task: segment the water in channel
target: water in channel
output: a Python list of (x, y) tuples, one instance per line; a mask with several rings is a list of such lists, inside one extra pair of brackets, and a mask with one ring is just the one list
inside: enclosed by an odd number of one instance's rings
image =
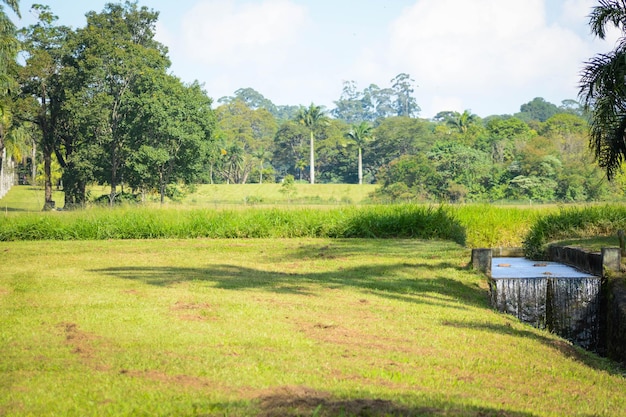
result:
[(566, 265), (550, 262), (537, 262), (522, 258), (493, 258), (490, 282), (492, 304), (500, 311), (516, 316), (522, 321), (543, 329), (547, 329), (588, 350), (596, 350), (599, 341), (600, 305), (600, 277), (584, 273)]

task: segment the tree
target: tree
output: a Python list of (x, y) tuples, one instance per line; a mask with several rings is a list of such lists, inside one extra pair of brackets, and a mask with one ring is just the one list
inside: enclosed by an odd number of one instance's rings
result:
[(447, 120), (447, 124), (455, 129), (462, 134), (466, 134), (468, 130), (471, 126), (479, 121), (478, 115), (472, 114), (470, 110), (465, 110), (461, 115), (456, 111), (453, 117)]
[(262, 146), (253, 152), (253, 156), (258, 160), (259, 166), (259, 184), (263, 184), (263, 173), (265, 168), (264, 167), (265, 161), (270, 158), (272, 154)]
[(130, 115), (127, 126), (131, 129), (125, 134), (133, 139), (130, 144), (131, 154), (129, 158), (128, 181), (137, 188), (146, 189), (158, 189), (162, 205), (165, 200), (167, 187), (179, 181), (186, 183), (193, 181), (202, 169), (201, 162), (204, 158), (214, 125), (214, 118), (210, 100), (197, 82), (187, 86), (174, 76), (157, 72), (152, 74), (148, 73), (139, 80), (133, 102), (124, 110)]
[(612, 179), (619, 170), (626, 157), (626, 85), (624, 81), (626, 74), (626, 4), (621, 0), (601, 0), (599, 5), (592, 9), (589, 22), (592, 33), (601, 39), (605, 39), (607, 26), (611, 25), (620, 30), (622, 35), (614, 50), (608, 53), (596, 55), (587, 62), (582, 72), (579, 95), (582, 100), (585, 109), (590, 115), (590, 145), (600, 166), (605, 169), (608, 178)]
[[(16, 37), (16, 27), (6, 14), (0, 3), (0, 97), (6, 95), (14, 86), (14, 81), (8, 74), (9, 65), (14, 62), (19, 48), (19, 43)], [(1, 0), (5, 4), (20, 17), (19, 4), (17, 0)], [(2, 148), (2, 143), (0, 142), (0, 151)], [(0, 141), (2, 140), (0, 136)]]
[(369, 142), (372, 138), (372, 133), (373, 129), (371, 125), (367, 122), (364, 121), (357, 125), (353, 125), (351, 129), (347, 132), (346, 136), (357, 146), (358, 152), (358, 178), (359, 184), (362, 184), (363, 175), (362, 164), (362, 149), (365, 144)]
[(241, 100), (248, 107), (253, 110), (263, 108), (270, 112), (274, 116), (278, 116), (278, 110), (271, 100), (265, 98), (262, 94), (251, 88), (241, 88), (237, 90), (236, 89), (234, 97), (223, 97), (218, 100), (218, 103), (223, 104), (229, 104), (236, 100)]
[(122, 110), (132, 98), (136, 84), (143, 74), (155, 71), (164, 73), (170, 64), (166, 54), (166, 48), (154, 39), (158, 13), (145, 7), (138, 8), (137, 3), (127, 1), (123, 4), (108, 3), (102, 13), (91, 12), (87, 13), (87, 27), (77, 30), (67, 64), (73, 68), (73, 94), (78, 100), (82, 100), (85, 107), (89, 108), (94, 118), (91, 126), (94, 131), (93, 139), (103, 151), (95, 161), (100, 182), (108, 183), (110, 187), (109, 202), (113, 204), (116, 197), (118, 184), (123, 183), (123, 176), (129, 154), (130, 138), (123, 133), (129, 130), (124, 127), (127, 112)]
[[(5, 148), (5, 142), (7, 135), (10, 131), (13, 119), (11, 109), (12, 99), (7, 96), (15, 89), (16, 85), (15, 81), (9, 74), (11, 67), (15, 65), (15, 61), (19, 47), (18, 41), (16, 37), (16, 30), (15, 26), (6, 14), (0, 3), (0, 182), (5, 174), (3, 168), (4, 164), (3, 156)], [(18, 0), (1, 0), (5, 4), (19, 16)]]
[(303, 169), (307, 166), (306, 157), (306, 144), (308, 141), (309, 132), (306, 131), (306, 127), (296, 121), (290, 120), (281, 124), (274, 138), (274, 148), (272, 160), (272, 164), (281, 177), (291, 174), (292, 175), (299, 174), (299, 179), (302, 180)]
[(392, 84), (392, 89), (396, 97), (395, 100), (394, 106), (397, 116), (401, 116), (414, 117), (418, 115), (421, 109), (417, 104), (415, 98), (411, 95), (414, 91), (413, 85), (414, 81), (407, 73), (401, 73), (391, 80)]
[(544, 98), (536, 97), (531, 101), (520, 106), (520, 112), (515, 115), (517, 117), (526, 122), (535, 120), (536, 121), (544, 122), (552, 116), (560, 112), (559, 108), (555, 105), (546, 101)]
[(415, 155), (429, 150), (435, 140), (433, 133), (433, 123), (422, 119), (403, 117), (391, 117), (383, 119), (375, 129), (374, 135), (375, 139), (371, 143), (366, 160), (370, 160), (375, 167), (378, 167), (386, 164), (402, 155)]
[[(274, 138), (277, 130), (276, 120), (266, 108), (250, 109), (242, 99), (236, 99), (220, 106), (216, 110), (218, 133), (219, 137), (225, 142), (225, 148), (231, 148), (230, 157), (236, 154), (241, 156), (237, 164), (231, 164), (223, 173), (227, 173), (229, 182), (243, 183), (247, 182), (249, 174), (256, 169), (256, 156), (259, 150), (269, 151), (272, 147)], [(262, 161), (270, 159), (266, 155)], [(239, 149), (233, 154), (234, 149)]]
[[(65, 99), (65, 89), (61, 79), (66, 43), (70, 34), (70, 28), (54, 25), (58, 17), (53, 14), (49, 7), (35, 4), (30, 10), (38, 15), (37, 23), (21, 30), (22, 47), (26, 58), (25, 63), (19, 70), (19, 79), (22, 89), (22, 97), (26, 101), (25, 106), (30, 109), (22, 116), (39, 128), (39, 148), (43, 153), (44, 189), (44, 210), (53, 208), (54, 204), (52, 200), (52, 171), (53, 155), (58, 147), (59, 122), (61, 122), (62, 106)], [(68, 209), (72, 204), (65, 204)], [(65, 196), (71, 198), (71, 194)]]
[(302, 107), (298, 113), (296, 118), (298, 122), (305, 126), (309, 130), (310, 136), (310, 183), (315, 184), (315, 150), (314, 148), (315, 144), (314, 131), (323, 124), (327, 122), (328, 119), (324, 111), (321, 106), (315, 106), (312, 102), (308, 108)]
[(362, 94), (358, 92), (355, 81), (344, 81), (342, 93), (340, 99), (334, 102), (336, 108), (331, 111), (332, 115), (336, 118), (352, 124), (357, 123), (360, 121), (366, 120), (363, 107)]

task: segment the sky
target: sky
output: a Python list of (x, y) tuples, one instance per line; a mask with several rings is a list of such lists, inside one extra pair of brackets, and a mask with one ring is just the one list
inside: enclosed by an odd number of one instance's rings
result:
[[(559, 106), (563, 100), (578, 99), (580, 74), (585, 62), (598, 53), (605, 53), (612, 50), (620, 33), (613, 29), (604, 41), (594, 38), (589, 31), (588, 17), (597, 0), (140, 0), (138, 4), (160, 12), (156, 38), (169, 48), (170, 72), (187, 82), (199, 81), (215, 102), (222, 96), (232, 96), (239, 88), (253, 88), (277, 105), (324, 105), (329, 111), (340, 97), (345, 82), (354, 80), (360, 92), (372, 83), (382, 88), (391, 87), (391, 80), (402, 72), (414, 79), (414, 97), (421, 108), (420, 117), (430, 118), (441, 111), (469, 111), (482, 117), (497, 114), (515, 114), (521, 105), (539, 97)], [(103, 10), (106, 0), (39, 0), (34, 2), (49, 5), (61, 24), (77, 28), (86, 25), (85, 12)], [(22, 19), (13, 19), (18, 27), (34, 24), (36, 18), (29, 11), (31, 2), (22, 0), (20, 4)]]

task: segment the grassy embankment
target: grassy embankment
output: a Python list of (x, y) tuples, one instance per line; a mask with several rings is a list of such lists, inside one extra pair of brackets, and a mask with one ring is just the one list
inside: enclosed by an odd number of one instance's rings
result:
[[(622, 416), (626, 407), (626, 380), (615, 364), (578, 349), (551, 334), (530, 327), (490, 309), (484, 277), (466, 268), (470, 249), (450, 240), (303, 237), (288, 239), (174, 239), (0, 242), (0, 352), (0, 415), (163, 415), (193, 416), (306, 415), (569, 416)], [(487, 206), (472, 210), (468, 205), (455, 212), (469, 224), (491, 225), (505, 235), (495, 216), (525, 222), (529, 214), (493, 214)], [(77, 213), (7, 214), (10, 223), (34, 216), (46, 219), (76, 219), (91, 212), (95, 221), (106, 212), (141, 216), (149, 211), (126, 209)], [(183, 209), (160, 209), (151, 219), (183, 217)], [(494, 239), (494, 231), (474, 234), (484, 240)], [(418, 213), (438, 214), (438, 209)]]

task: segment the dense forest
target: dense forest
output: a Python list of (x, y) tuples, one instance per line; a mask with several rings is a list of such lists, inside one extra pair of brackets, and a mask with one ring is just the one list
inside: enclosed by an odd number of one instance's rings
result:
[(579, 102), (567, 99), (558, 106), (539, 97), (520, 105), (520, 111), (512, 115), (493, 115), (482, 118), (471, 112), (441, 111), (431, 119), (421, 118), (414, 80), (406, 73), (397, 74), (386, 86), (370, 85), (361, 89), (352, 81), (345, 82), (333, 108), (315, 105), (276, 105), (252, 88), (241, 88), (229, 96), (213, 100), (198, 82), (187, 84), (169, 72), (168, 49), (154, 39), (158, 12), (127, 2), (107, 5), (102, 12), (88, 12), (86, 27), (75, 29), (56, 25), (57, 18), (47, 6), (32, 6), (39, 23), (19, 30), (5, 25), (4, 41), (2, 55), (14, 58), (2, 61), (0, 150), (18, 163), (21, 182), (42, 181), (48, 206), (52, 206), (52, 188), (60, 185), (65, 192), (65, 208), (81, 206), (87, 201), (89, 184), (110, 185), (109, 204), (127, 196), (171, 198), (184, 191), (186, 185), (201, 183), (249, 183), (280, 182), (287, 178), (309, 183), (374, 183), (382, 185), (372, 198), (378, 201), (434, 201), (457, 202), (487, 201), (580, 202), (623, 198), (622, 176), (618, 175), (610, 183), (589, 152), (588, 118)]

